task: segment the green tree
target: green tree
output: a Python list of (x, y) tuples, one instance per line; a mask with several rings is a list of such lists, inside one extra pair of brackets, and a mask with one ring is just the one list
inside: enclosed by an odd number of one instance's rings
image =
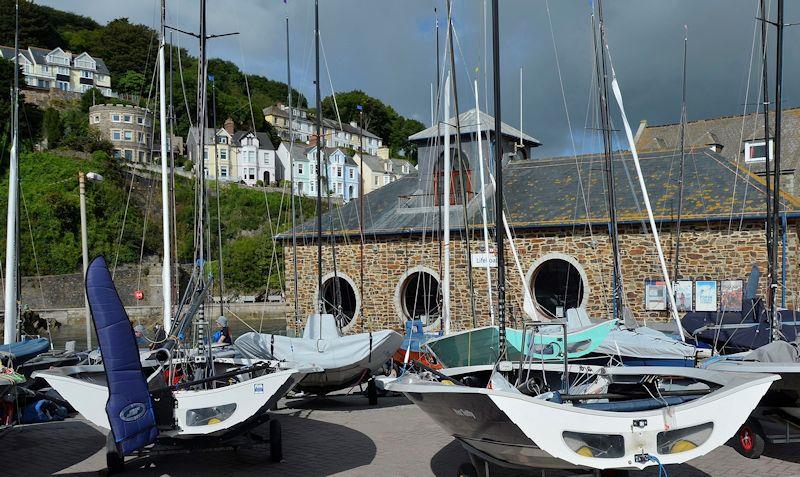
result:
[(116, 81), (116, 86), (114, 87), (119, 93), (138, 94), (143, 94), (145, 81), (144, 79), (144, 75), (136, 71), (128, 70), (119, 77)]
[(48, 108), (44, 113), (43, 127), (44, 131), (44, 136), (47, 140), (48, 148), (53, 148), (58, 147), (63, 135), (63, 126), (61, 120), (61, 116), (59, 111), (53, 108)]

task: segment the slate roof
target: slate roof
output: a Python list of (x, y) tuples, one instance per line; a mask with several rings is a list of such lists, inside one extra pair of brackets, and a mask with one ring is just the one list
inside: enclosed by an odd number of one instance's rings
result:
[[(341, 122), (341, 127), (337, 120), (323, 117), (323, 126), (327, 128), (344, 131), (356, 135), (362, 134), (361, 129), (345, 122)], [(263, 109), (262, 111), (264, 115), (272, 115), (278, 117), (288, 118), (288, 111), (281, 108), (276, 105), (272, 105)], [(299, 120), (313, 122), (317, 121), (308, 115), (308, 109), (295, 107), (297, 109), (306, 113), (308, 117), (304, 118), (296, 118)], [(371, 132), (364, 128), (362, 136), (380, 139), (380, 137)]]
[[(14, 47), (0, 46), (0, 57), (12, 61), (14, 60)], [(27, 59), (31, 62), (31, 57), (28, 51), (20, 48), (19, 53), (21, 54)]]
[[(275, 150), (274, 144), (272, 142), (269, 136), (264, 132), (256, 132), (256, 137), (258, 140), (260, 145), (260, 149)], [(239, 146), (241, 139), (251, 132), (249, 131), (235, 131), (233, 136), (232, 141), (235, 146)]]
[(102, 59), (93, 57), (96, 63), (96, 69), (98, 73), (106, 75), (110, 75), (110, 72), (104, 61)]
[[(686, 124), (686, 145), (700, 147), (712, 144), (718, 144), (722, 146), (721, 154), (728, 159), (744, 163), (744, 142), (752, 140), (764, 140), (764, 114), (750, 113), (744, 116), (738, 115), (692, 121)], [(782, 143), (781, 158), (783, 171), (797, 169), (800, 153), (800, 108), (783, 109), (782, 120)], [(645, 126), (637, 140), (637, 148), (642, 151), (664, 149), (675, 149), (680, 147), (680, 124)], [(759, 173), (764, 172), (764, 163), (752, 163), (748, 165), (752, 171)], [(774, 133), (774, 110), (770, 115), (771, 136)]]
[[(588, 222), (604, 226), (608, 219), (605, 192), (603, 155), (595, 155), (512, 161), (504, 165), (504, 181), (506, 208), (511, 226), (517, 229), (536, 229), (587, 224), (586, 207), (589, 211)], [(704, 147), (689, 151), (686, 157), (683, 221), (724, 221), (764, 217), (765, 191), (763, 179)], [(365, 195), (365, 231), (368, 235), (420, 233), (433, 230), (437, 224), (438, 209), (428, 200), (428, 207), (407, 207), (415, 197), (421, 195), (419, 174), (414, 169), (410, 174)], [(675, 220), (677, 212), (679, 151), (642, 152), (640, 160), (656, 220), (668, 222)], [(617, 215), (620, 223), (644, 223), (646, 214), (633, 162), (628, 152), (615, 152), (615, 182), (617, 194)], [(359, 234), (358, 199), (339, 207), (333, 216), (335, 235), (355, 235)], [(784, 193), (783, 204), (790, 216), (800, 216), (800, 199)], [(481, 199), (476, 195), (468, 208), (470, 225), (474, 227), (480, 225), (480, 208), (471, 206)], [(312, 220), (296, 227), (298, 235), (315, 236), (315, 222)], [(451, 208), (451, 221), (454, 229), (463, 228), (461, 208)], [(579, 176), (588, 202), (584, 208)], [(330, 219), (326, 216), (322, 222), (327, 225)], [(490, 198), (494, 190), (486, 189)], [(288, 231), (278, 237), (289, 237)]]
[[(480, 114), (481, 132), (494, 131), (495, 117), (474, 108), (459, 114), (460, 125), (462, 134), (473, 134), (477, 132), (478, 128), (478, 113)], [(502, 134), (515, 140), (521, 139), (529, 146), (538, 146), (542, 143), (534, 138), (503, 122), (502, 121), (501, 126)], [(408, 137), (410, 142), (425, 142), (442, 134), (442, 129), (437, 127), (437, 124)], [(447, 122), (455, 128), (456, 122), (456, 117), (451, 117)]]

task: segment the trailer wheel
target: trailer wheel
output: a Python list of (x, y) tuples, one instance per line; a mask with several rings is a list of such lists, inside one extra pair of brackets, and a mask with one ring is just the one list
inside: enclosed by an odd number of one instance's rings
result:
[(368, 381), (367, 386), (368, 403), (371, 406), (377, 405), (378, 401), (377, 386), (375, 382), (374, 377)]
[(271, 419), (269, 425), (269, 438), (270, 456), (270, 460), (274, 462), (280, 462), (283, 460), (282, 443), (282, 434), (280, 422), (275, 419)]
[(458, 468), (457, 473), (457, 477), (478, 477), (478, 473), (475, 467), (472, 463), (464, 462)]
[(106, 453), (107, 475), (124, 472), (124, 456), (122, 456), (111, 432), (109, 432), (106, 441)]
[(735, 450), (743, 456), (752, 459), (758, 459), (763, 452), (765, 445), (765, 441), (763, 437), (760, 433), (760, 429), (750, 421), (746, 421), (739, 429), (733, 440), (733, 446)]

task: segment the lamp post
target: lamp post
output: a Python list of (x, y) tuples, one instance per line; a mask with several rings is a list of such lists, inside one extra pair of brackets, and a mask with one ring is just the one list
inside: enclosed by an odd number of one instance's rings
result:
[[(83, 275), (85, 280), (89, 262), (88, 253), (87, 225), (86, 212), (85, 185), (86, 180), (93, 182), (102, 182), (103, 178), (101, 175), (93, 172), (86, 173), (80, 171), (78, 175), (80, 202), (81, 234), (83, 265)], [(91, 350), (91, 338), (92, 334), (91, 327), (91, 316), (86, 291), (84, 286), (85, 314), (85, 321), (87, 350)]]

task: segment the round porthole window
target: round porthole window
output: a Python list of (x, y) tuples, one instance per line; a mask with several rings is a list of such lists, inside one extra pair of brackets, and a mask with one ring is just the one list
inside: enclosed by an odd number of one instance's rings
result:
[(340, 329), (348, 328), (353, 322), (358, 312), (360, 306), (360, 302), (353, 284), (349, 278), (340, 273), (335, 276), (331, 275), (324, 279), (322, 285), (323, 313), (330, 314), (334, 316)]
[(571, 257), (559, 254), (554, 254), (542, 258), (534, 265), (528, 275), (528, 283), (532, 297), (539, 311), (551, 317), (558, 318), (566, 316), (566, 310), (585, 306), (587, 295), (587, 281), (584, 273), (578, 262)]
[(414, 267), (406, 272), (401, 278), (396, 288), (394, 300), (396, 309), (402, 322), (418, 319), (423, 320), (428, 327), (438, 322), (441, 316), (441, 286), (438, 276), (431, 270), (425, 267)]

